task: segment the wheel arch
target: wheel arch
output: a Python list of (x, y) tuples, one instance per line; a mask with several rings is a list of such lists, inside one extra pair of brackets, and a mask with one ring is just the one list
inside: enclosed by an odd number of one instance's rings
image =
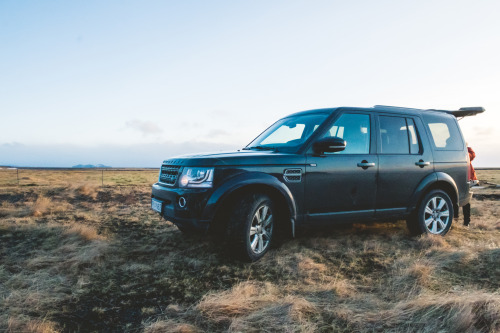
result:
[(454, 213), (454, 217), (458, 217), (458, 190), (457, 186), (455, 182), (451, 176), (445, 173), (441, 172), (434, 172), (423, 179), (417, 188), (412, 197), (410, 208), (410, 212), (414, 212), (420, 204), (423, 198), (426, 194), (432, 190), (438, 189), (443, 191), (447, 193), (451, 200), (453, 204)]
[(207, 204), (203, 212), (203, 218), (211, 220), (211, 226), (224, 219), (224, 214), (228, 213), (228, 208), (234, 200), (246, 193), (263, 193), (268, 195), (278, 207), (279, 211), (286, 214), (282, 219), (285, 223), (281, 227), (288, 233), (293, 235), (295, 227), (294, 222), (296, 220), (297, 212), (295, 201), (291, 192), (285, 184), (281, 182), (275, 177), (268, 174), (255, 172), (250, 174), (246, 173), (234, 177), (218, 188), (207, 201)]

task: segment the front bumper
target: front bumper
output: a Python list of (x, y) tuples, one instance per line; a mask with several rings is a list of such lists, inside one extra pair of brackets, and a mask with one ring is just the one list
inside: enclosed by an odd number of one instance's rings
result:
[[(157, 183), (152, 186), (152, 198), (153, 198), (162, 202), (162, 217), (180, 227), (204, 231), (208, 230), (211, 220), (202, 219), (202, 214), (212, 190), (213, 189), (184, 189), (164, 186), (158, 183)], [(181, 197), (185, 199), (185, 204), (182, 208), (179, 200)]]

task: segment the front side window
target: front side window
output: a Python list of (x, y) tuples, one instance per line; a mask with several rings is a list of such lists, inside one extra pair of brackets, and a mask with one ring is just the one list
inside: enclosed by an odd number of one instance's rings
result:
[(338, 137), (344, 139), (346, 142), (346, 147), (343, 151), (332, 153), (326, 153), (329, 154), (369, 154), (370, 148), (370, 116), (366, 114), (350, 114), (346, 113), (341, 115), (335, 122), (331, 128), (327, 131), (323, 137)]
[(328, 117), (328, 113), (312, 113), (314, 114), (309, 114), (293, 116), (281, 119), (265, 131), (246, 147), (243, 149), (248, 150), (276, 150), (290, 152), (296, 151), (301, 146), (305, 143), (305, 142), (324, 121)]

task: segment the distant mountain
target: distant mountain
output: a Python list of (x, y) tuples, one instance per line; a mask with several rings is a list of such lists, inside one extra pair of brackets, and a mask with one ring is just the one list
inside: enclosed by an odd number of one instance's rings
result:
[(76, 165), (71, 167), (74, 168), (111, 168), (111, 166), (107, 166), (102, 164), (93, 165), (89, 164), (86, 165), (80, 164)]

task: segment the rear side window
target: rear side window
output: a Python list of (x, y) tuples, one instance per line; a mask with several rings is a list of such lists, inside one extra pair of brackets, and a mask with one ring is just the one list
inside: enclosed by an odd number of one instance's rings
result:
[(463, 150), (463, 142), (458, 128), (456, 122), (453, 118), (449, 117), (444, 117), (431, 114), (423, 114), (424, 120), (431, 134), (433, 144), (436, 149), (441, 150)]
[(380, 132), (380, 153), (385, 154), (420, 154), (420, 143), (416, 127), (413, 119), (409, 118), (393, 116), (379, 116)]
[(381, 153), (386, 154), (409, 154), (408, 136), (405, 118), (401, 117), (384, 116), (380, 116), (380, 133), (381, 149)]

